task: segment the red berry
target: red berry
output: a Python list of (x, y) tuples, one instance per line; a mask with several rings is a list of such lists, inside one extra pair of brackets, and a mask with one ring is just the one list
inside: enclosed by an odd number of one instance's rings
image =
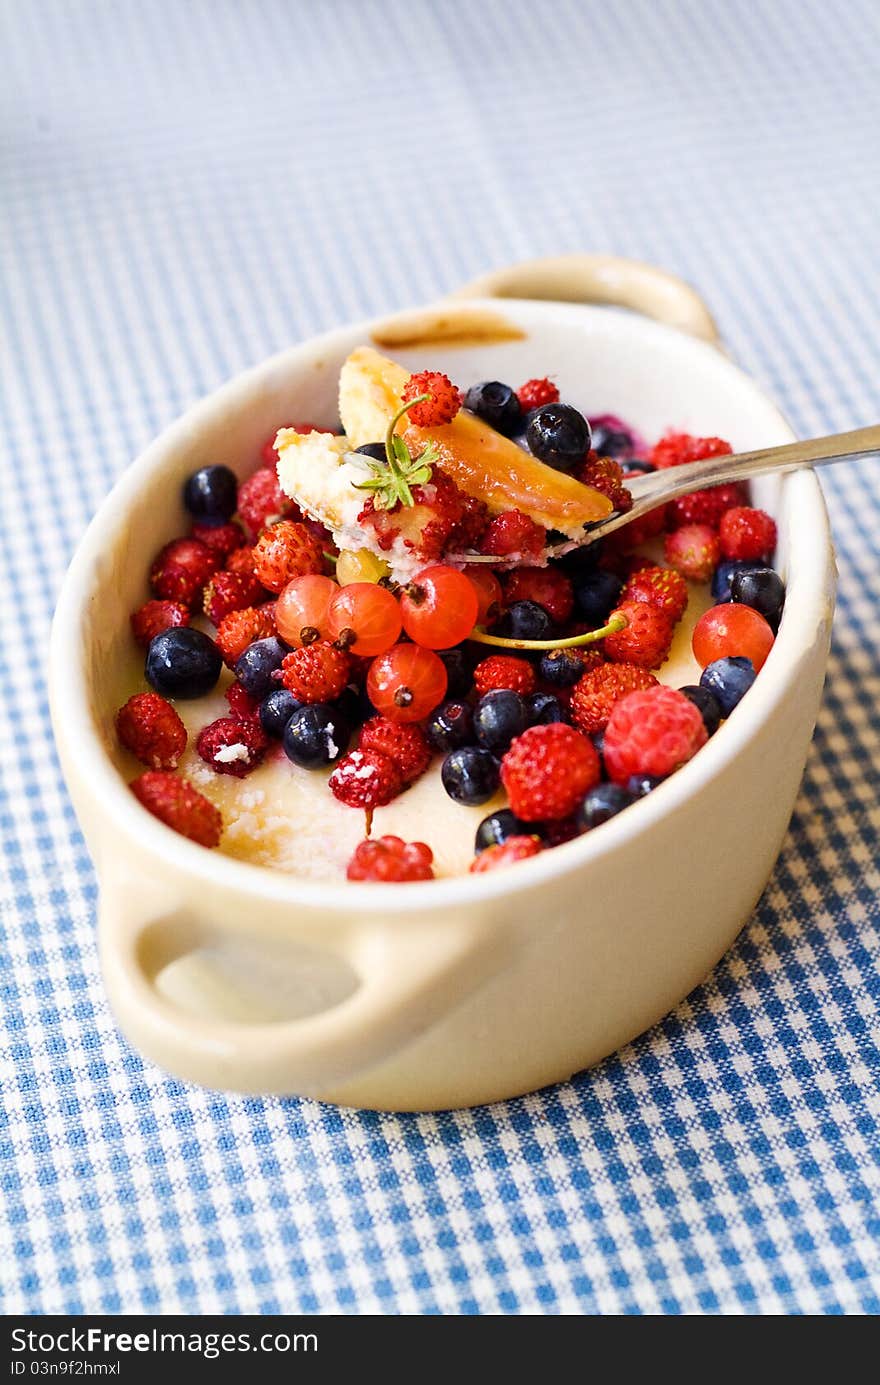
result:
[(370, 810), (389, 804), (401, 791), (404, 783), (394, 762), (386, 755), (378, 751), (357, 749), (350, 752), (338, 762), (329, 779), (329, 786), (334, 796), (348, 806)]
[(215, 573), (203, 591), (203, 612), (213, 624), (219, 625), (223, 618), (231, 612), (240, 610), (257, 604), (265, 594), (264, 588), (255, 576), (226, 570)]
[(517, 554), (525, 556), (538, 556), (545, 546), (546, 532), (533, 520), (521, 511), (511, 510), (498, 515), (491, 520), (482, 537), (480, 547), (481, 553), (492, 556), (505, 556)]
[(625, 484), (623, 470), (619, 462), (609, 457), (600, 457), (592, 450), (577, 471), (577, 479), (606, 496), (612, 503), (617, 511), (628, 513), (633, 503), (632, 497)]
[(347, 878), (354, 881), (403, 882), (433, 879), (434, 875), (432, 867), (433, 854), (430, 848), (422, 842), (406, 843), (397, 836), (387, 835), (377, 839), (373, 838), (367, 839), (358, 845), (347, 867)]
[(238, 495), (238, 514), (252, 537), (256, 538), (264, 527), (286, 517), (299, 515), (298, 507), (283, 491), (274, 470), (261, 468), (239, 486)]
[(532, 378), (525, 382), (516, 393), (523, 412), (528, 412), (544, 405), (557, 402), (560, 397), (558, 388), (549, 378)]
[(622, 662), (603, 664), (586, 672), (573, 689), (570, 707), (573, 720), (580, 730), (591, 735), (604, 730), (615, 705), (631, 692), (657, 686), (657, 679), (646, 669), (634, 664)]
[(155, 770), (174, 770), (186, 747), (187, 735), (183, 722), (172, 705), (153, 691), (133, 695), (117, 712), (115, 721), (118, 738), (123, 746), (144, 764)]
[(224, 560), (246, 543), (244, 532), (237, 523), (231, 522), (215, 526), (195, 522), (191, 528), (190, 537), (199, 540)]
[(259, 722), (259, 703), (252, 698), (240, 683), (234, 681), (227, 688), (224, 694), (230, 709), (230, 715), (234, 720)]
[(147, 648), (154, 637), (165, 630), (175, 627), (186, 626), (190, 624), (190, 615), (187, 607), (177, 602), (165, 600), (149, 600), (130, 616), (131, 629), (135, 639), (143, 648)]
[(431, 761), (432, 751), (422, 730), (417, 724), (394, 722), (384, 717), (376, 716), (365, 722), (361, 730), (358, 745), (361, 750), (375, 750), (385, 755), (394, 762), (405, 785), (412, 783), (426, 771)]
[(373, 660), (368, 672), (366, 686), (368, 696), (375, 709), (394, 722), (410, 722), (424, 719), (443, 699), (447, 691), (448, 679), (446, 667), (435, 652), (414, 644), (399, 644)]
[(417, 427), (428, 428), (449, 424), (459, 411), (461, 406), (460, 392), (444, 373), (426, 370), (411, 375), (402, 392), (402, 402), (406, 403), (424, 394), (430, 395), (429, 399), (411, 408), (408, 416)]
[(622, 603), (611, 615), (610, 619), (621, 614), (626, 617), (627, 625), (621, 630), (604, 638), (604, 650), (609, 661), (635, 664), (646, 669), (658, 668), (665, 660), (671, 645), (673, 633), (673, 623), (669, 616), (659, 608), (642, 602), (628, 601)]
[(330, 635), (357, 656), (373, 657), (390, 649), (400, 636), (402, 625), (401, 607), (393, 593), (384, 587), (368, 582), (353, 582), (336, 591), (328, 607), (327, 622)]
[(463, 569), (476, 589), (478, 601), (477, 625), (490, 627), (500, 615), (503, 598), (503, 590), (500, 582), (489, 566), (474, 563)]
[(300, 702), (308, 704), (331, 701), (339, 697), (347, 686), (351, 673), (351, 663), (349, 655), (326, 641), (317, 641), (305, 646), (301, 646), (285, 656), (281, 667), (283, 684)]
[(329, 620), (330, 603), (339, 591), (337, 583), (329, 577), (319, 574), (307, 574), (291, 580), (282, 590), (275, 605), (275, 623), (279, 634), (284, 641), (294, 647), (312, 642), (317, 638), (327, 639), (332, 636)]
[(215, 571), (222, 566), (222, 558), (197, 539), (179, 538), (166, 545), (155, 558), (151, 567), (150, 578), (151, 587), (156, 597), (177, 602), (192, 609), (197, 605), (203, 589)]
[(571, 726), (558, 722), (529, 728), (517, 738), (502, 759), (501, 778), (508, 795), (511, 809), (522, 821), (533, 822), (566, 818), (573, 814), (586, 793), (600, 780), (600, 761), (593, 744)]
[(405, 632), (416, 643), (431, 649), (448, 649), (468, 638), (477, 622), (480, 602), (475, 587), (468, 575), (454, 568), (442, 564), (426, 568), (401, 592), (399, 608)]
[(240, 720), (233, 717), (217, 719), (203, 728), (197, 737), (196, 747), (200, 756), (217, 773), (243, 778), (261, 763), (269, 744), (267, 736), (258, 722)]
[(623, 527), (609, 535), (604, 544), (602, 567), (610, 567), (610, 561), (616, 555), (629, 553), (635, 548), (648, 542), (662, 533), (665, 527), (666, 517), (666, 505), (662, 505), (629, 522)]
[(638, 569), (628, 578), (620, 598), (628, 602), (642, 602), (659, 607), (676, 623), (681, 617), (687, 605), (688, 591), (684, 578), (672, 569), (656, 566)]
[(623, 784), (633, 775), (664, 778), (688, 761), (708, 739), (702, 715), (683, 693), (668, 687), (659, 686), (648, 690), (632, 692), (618, 703), (613, 710), (604, 734), (603, 755), (608, 775), (615, 782)]
[(732, 454), (732, 449), (729, 443), (717, 437), (702, 438), (684, 433), (669, 432), (653, 447), (649, 459), (658, 470), (712, 457)]
[(374, 531), (380, 548), (387, 552), (398, 538), (418, 557), (426, 561), (436, 561), (448, 550), (472, 546), (485, 528), (487, 511), (483, 502), (467, 496), (440, 467), (434, 466), (429, 481), (413, 488), (413, 506), (405, 506), (398, 502), (390, 510), (376, 509), (373, 498), (369, 498), (358, 516), (358, 522), (368, 526)]
[(752, 608), (738, 603), (730, 603), (712, 607), (701, 616), (693, 630), (692, 645), (695, 658), (702, 668), (715, 660), (730, 656), (742, 656), (750, 659), (756, 672), (761, 669), (774, 642), (774, 633), (765, 618)]
[(722, 516), (719, 528), (720, 545), (724, 558), (731, 560), (768, 560), (775, 550), (777, 539), (777, 527), (773, 519), (763, 510), (746, 507), (738, 507), (729, 510)]
[(219, 810), (185, 780), (172, 773), (152, 770), (144, 773), (129, 786), (135, 796), (146, 809), (168, 826), (182, 835), (205, 847), (217, 847), (222, 834), (223, 824)]
[(568, 621), (572, 613), (574, 602), (573, 588), (570, 580), (560, 570), (551, 567), (541, 568), (520, 567), (510, 573), (505, 580), (504, 591), (507, 604), (525, 600), (533, 601), (545, 610), (555, 624), (562, 625)]
[(668, 504), (666, 520), (668, 527), (675, 528), (685, 524), (705, 524), (717, 529), (723, 514), (729, 509), (743, 504), (746, 497), (746, 488), (740, 483), (728, 483), (694, 491), (673, 501)]
[(667, 562), (684, 577), (695, 582), (707, 582), (721, 558), (718, 536), (709, 525), (689, 524), (674, 530), (665, 537), (664, 551)]
[(257, 608), (252, 607), (230, 613), (221, 620), (214, 638), (227, 666), (232, 668), (246, 648), (254, 641), (271, 636), (276, 632), (271, 612), (267, 607)]
[(251, 577), (255, 576), (253, 555), (255, 546), (251, 544), (245, 544), (228, 555), (225, 562), (224, 570)]
[(469, 868), (471, 873), (484, 873), (508, 866), (518, 861), (535, 856), (542, 850), (542, 844), (536, 836), (519, 835), (508, 837), (504, 842), (490, 846), (481, 852), (474, 860)]
[(477, 665), (474, 674), (474, 686), (479, 697), (495, 689), (507, 689), (515, 691), (524, 696), (534, 692), (537, 682), (536, 675), (533, 667), (527, 660), (518, 657), (502, 655), (494, 655), (487, 658)]
[(294, 578), (309, 573), (320, 573), (324, 565), (324, 561), (320, 543), (304, 524), (290, 520), (282, 520), (263, 530), (254, 548), (253, 556), (254, 572), (261, 583), (269, 590), (278, 593)]

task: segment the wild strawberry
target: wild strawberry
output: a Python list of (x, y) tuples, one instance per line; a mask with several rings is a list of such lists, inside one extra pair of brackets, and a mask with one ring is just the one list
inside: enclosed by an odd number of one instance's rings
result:
[(347, 879), (355, 881), (370, 881), (386, 883), (434, 879), (432, 866), (433, 854), (430, 848), (422, 842), (406, 843), (397, 836), (387, 835), (382, 837), (366, 839), (358, 845), (347, 867)]
[(501, 778), (508, 795), (512, 812), (525, 823), (567, 818), (573, 814), (586, 793), (600, 779), (600, 762), (593, 744), (571, 726), (557, 722), (529, 728), (515, 740), (502, 759)]
[(133, 635), (138, 644), (146, 649), (155, 636), (170, 628), (190, 625), (190, 614), (186, 606), (177, 602), (165, 600), (149, 600), (130, 616), (130, 622)]
[(721, 551), (726, 560), (758, 560), (765, 561), (772, 556), (777, 540), (777, 528), (773, 519), (763, 510), (746, 507), (739, 507), (728, 510), (722, 517), (719, 529)]
[(351, 661), (349, 655), (327, 641), (319, 640), (309, 645), (296, 648), (286, 655), (281, 665), (283, 685), (302, 703), (317, 703), (331, 701), (340, 696), (347, 685), (351, 674)]
[(467, 547), (485, 526), (485, 507), (481, 501), (473, 502), (460, 490), (450, 476), (439, 467), (433, 466), (430, 481), (412, 488), (413, 506), (406, 506), (398, 502), (389, 509), (377, 509), (373, 497), (369, 497), (358, 517), (358, 522), (373, 529), (381, 549), (388, 551), (398, 538), (419, 557), (427, 561), (439, 558), (453, 546)]
[(144, 764), (155, 770), (174, 770), (186, 747), (187, 735), (183, 722), (172, 705), (153, 691), (133, 695), (117, 712), (115, 722), (118, 737), (122, 745)]
[(393, 761), (405, 785), (412, 783), (425, 772), (431, 761), (432, 753), (424, 732), (418, 724), (393, 722), (384, 717), (375, 716), (365, 722), (360, 733), (358, 748), (362, 750), (375, 750), (387, 756)]
[(451, 530), (447, 543), (447, 551), (460, 551), (477, 550), (489, 523), (489, 513), (485, 502), (476, 497), (460, 492), (462, 508), (460, 517)]
[(601, 493), (610, 499), (616, 510), (627, 514), (633, 505), (632, 497), (625, 484), (623, 470), (619, 462), (610, 457), (601, 457), (591, 451), (576, 472), (577, 479)]
[(560, 395), (557, 387), (549, 378), (532, 378), (524, 383), (517, 392), (517, 397), (524, 414), (547, 404), (559, 402)]
[(255, 575), (269, 591), (280, 592), (292, 578), (311, 573), (320, 573), (324, 567), (324, 561), (320, 545), (304, 524), (288, 520), (282, 520), (263, 530), (255, 546), (253, 555)]
[(387, 804), (400, 793), (403, 787), (403, 781), (395, 764), (388, 756), (378, 751), (357, 749), (349, 753), (339, 761), (329, 778), (329, 787), (336, 798), (348, 806), (371, 810)]
[(684, 578), (675, 570), (658, 566), (650, 566), (636, 570), (630, 575), (620, 596), (623, 601), (643, 602), (659, 607), (676, 623), (681, 617), (687, 605), (688, 591)]
[(199, 755), (217, 773), (243, 778), (261, 763), (269, 744), (268, 738), (258, 722), (240, 720), (230, 717), (215, 720), (204, 727), (198, 735), (196, 746)]
[(664, 504), (636, 518), (608, 536), (604, 543), (602, 565), (606, 567), (615, 555), (626, 554), (663, 533), (666, 521), (666, 505)]
[(623, 614), (628, 624), (621, 630), (604, 638), (604, 650), (607, 658), (613, 662), (623, 662), (635, 664), (646, 669), (658, 668), (665, 660), (670, 650), (673, 632), (673, 623), (669, 616), (660, 608), (640, 602), (628, 601), (619, 605), (608, 619)]
[(477, 694), (481, 697), (490, 691), (497, 689), (508, 689), (516, 692), (523, 696), (527, 696), (535, 690), (537, 681), (534, 669), (528, 661), (522, 658), (503, 655), (493, 655), (480, 662), (474, 672), (474, 684)]
[(286, 517), (299, 517), (299, 509), (283, 491), (273, 469), (261, 468), (239, 486), (238, 497), (238, 514), (253, 539), (257, 537), (264, 527)]
[(227, 688), (224, 695), (229, 706), (230, 716), (236, 721), (259, 722), (259, 703), (249, 695), (241, 683), (236, 681), (230, 684)]
[(166, 545), (154, 559), (150, 572), (150, 581), (154, 596), (176, 602), (193, 609), (198, 603), (202, 590), (211, 577), (222, 565), (222, 558), (197, 539), (179, 538)]
[(732, 454), (732, 449), (729, 443), (717, 437), (698, 437), (684, 433), (670, 431), (653, 447), (649, 459), (658, 470), (712, 457)]
[(648, 690), (632, 692), (618, 703), (613, 710), (604, 734), (603, 756), (608, 774), (614, 782), (624, 784), (632, 775), (664, 778), (690, 759), (708, 739), (701, 712), (683, 693), (671, 688), (659, 686)]
[(262, 585), (253, 574), (249, 575), (227, 570), (222, 570), (213, 576), (205, 588), (203, 595), (203, 612), (214, 625), (219, 625), (223, 618), (230, 613), (257, 604), (265, 593)]
[(244, 532), (238, 524), (231, 522), (215, 526), (196, 522), (191, 526), (190, 537), (203, 543), (213, 552), (225, 560), (246, 542)]
[(592, 735), (604, 730), (615, 704), (631, 692), (657, 686), (657, 679), (646, 669), (634, 664), (621, 662), (603, 664), (586, 672), (573, 689), (570, 708), (575, 725), (586, 734)]
[(540, 568), (519, 567), (509, 574), (504, 585), (505, 596), (508, 604), (523, 600), (533, 601), (542, 607), (556, 625), (564, 625), (571, 616), (574, 603), (574, 595), (571, 581), (561, 570), (552, 567)]
[(265, 607), (257, 608), (250, 607), (239, 611), (233, 611), (222, 619), (215, 635), (215, 643), (219, 649), (227, 666), (233, 668), (238, 659), (247, 647), (257, 640), (269, 637), (275, 633), (275, 629), (271, 614)]
[(205, 847), (216, 847), (219, 843), (223, 828), (222, 818), (218, 809), (184, 779), (165, 771), (150, 770), (144, 773), (129, 786), (141, 805), (168, 826), (182, 835)]
[(469, 868), (471, 873), (484, 873), (508, 866), (520, 860), (527, 859), (536, 855), (542, 850), (542, 845), (537, 837), (529, 835), (512, 835), (503, 842), (488, 847), (475, 858)]
[(224, 570), (244, 575), (250, 577), (254, 577), (254, 551), (255, 545), (245, 544), (228, 555), (225, 564)]
[(402, 402), (406, 403), (426, 393), (431, 398), (409, 409), (408, 417), (419, 427), (428, 428), (449, 424), (461, 409), (461, 394), (445, 374), (426, 370), (411, 375), (402, 392)]
[(684, 577), (695, 582), (709, 581), (721, 557), (719, 538), (710, 526), (693, 524), (680, 527), (666, 535), (664, 550), (667, 562)]
[(717, 530), (723, 514), (729, 509), (743, 504), (747, 498), (746, 487), (739, 483), (730, 483), (697, 490), (668, 503), (666, 520), (668, 528), (676, 528), (686, 524), (706, 524)]
[(500, 557), (516, 554), (527, 556), (536, 556), (542, 552), (546, 541), (546, 531), (522, 511), (512, 510), (503, 512), (492, 519), (482, 537), (480, 550), (483, 554)]

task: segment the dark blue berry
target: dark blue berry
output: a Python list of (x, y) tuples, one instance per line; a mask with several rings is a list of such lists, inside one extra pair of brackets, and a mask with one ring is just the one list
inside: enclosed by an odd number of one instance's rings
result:
[(356, 452), (376, 460), (387, 462), (387, 457), (386, 448), (384, 442), (377, 442), (364, 444), (355, 449)]
[(605, 730), (603, 729), (591, 734), (590, 738), (595, 748), (600, 759), (600, 765), (603, 778), (608, 776), (605, 765), (604, 756)]
[(623, 580), (612, 573), (601, 570), (594, 570), (574, 580), (574, 592), (577, 611), (585, 622), (595, 628), (602, 626), (618, 603), (623, 587)]
[(650, 474), (656, 470), (655, 466), (650, 462), (644, 459), (634, 458), (629, 458), (620, 462), (625, 476), (631, 475)]
[(481, 747), (497, 753), (502, 753), (508, 749), (512, 741), (527, 728), (528, 722), (525, 703), (522, 697), (514, 691), (506, 689), (495, 689), (485, 694), (476, 705), (473, 716), (474, 736)]
[(502, 844), (510, 837), (522, 835), (534, 835), (536, 831), (535, 825), (522, 822), (510, 809), (501, 809), (489, 815), (480, 822), (475, 835), (475, 850), (478, 854), (492, 846)]
[(259, 717), (263, 729), (269, 736), (280, 740), (291, 715), (302, 705), (288, 689), (276, 687), (260, 702)]
[(532, 413), (526, 432), (527, 443), (532, 454), (547, 465), (564, 472), (571, 472), (583, 460), (591, 445), (591, 430), (586, 418), (574, 406), (558, 403), (543, 405)]
[(278, 686), (278, 679), (272, 676), (280, 669), (283, 659), (288, 651), (286, 646), (274, 635), (256, 641), (247, 647), (236, 662), (234, 670), (236, 678), (254, 700), (260, 701)]
[(427, 720), (426, 727), (426, 734), (429, 744), (438, 751), (448, 752), (473, 742), (474, 736), (472, 710), (466, 702), (448, 699), (437, 707)]
[(602, 783), (590, 790), (577, 811), (576, 820), (579, 831), (586, 832), (602, 824), (631, 804), (633, 797), (627, 788), (612, 783)]
[(224, 523), (234, 514), (237, 507), (237, 478), (230, 468), (224, 465), (211, 465), (199, 469), (190, 476), (184, 485), (184, 502), (187, 509), (197, 522), (217, 525)]
[(497, 628), (503, 637), (521, 640), (547, 640), (552, 634), (553, 624), (546, 610), (536, 602), (522, 599), (511, 604), (499, 623)]
[(724, 560), (716, 568), (711, 581), (711, 594), (717, 604), (724, 604), (731, 601), (731, 587), (733, 577), (737, 572), (754, 568), (755, 564), (753, 560)]
[(570, 687), (578, 682), (583, 673), (583, 662), (578, 650), (561, 648), (545, 652), (541, 658), (539, 668), (541, 678), (555, 687)]
[(300, 706), (289, 718), (283, 732), (283, 748), (288, 758), (296, 764), (307, 769), (321, 768), (337, 761), (347, 750), (351, 737), (351, 729), (338, 708), (330, 704), (319, 703)]
[(444, 760), (441, 771), (441, 778), (445, 791), (455, 801), (465, 805), (477, 805), (487, 801), (497, 790), (500, 780), (498, 763), (488, 750), (476, 747), (462, 747), (449, 753)]
[(599, 539), (572, 550), (553, 561), (553, 566), (558, 566), (572, 581), (576, 581), (588, 573), (595, 571), (602, 556), (604, 546), (603, 541)]
[(704, 669), (700, 681), (700, 686), (707, 689), (714, 694), (725, 717), (729, 716), (755, 681), (756, 675), (752, 661), (743, 656), (730, 656), (712, 662)]
[(465, 400), (465, 408), (477, 415), (497, 431), (511, 438), (522, 430), (523, 414), (517, 395), (511, 387), (498, 381), (485, 381), (472, 386), (467, 392)]
[(756, 565), (736, 571), (732, 577), (730, 587), (731, 600), (735, 603), (744, 604), (759, 612), (771, 625), (773, 629), (777, 629), (785, 599), (785, 587), (779, 574), (771, 567)]
[(614, 429), (599, 423), (591, 424), (592, 448), (599, 456), (614, 458), (623, 461), (629, 458), (632, 452), (634, 444), (632, 434), (624, 429)]
[(340, 711), (346, 723), (351, 726), (359, 725), (368, 719), (376, 715), (376, 711), (369, 700), (365, 688), (349, 686), (345, 688), (340, 696), (331, 704)]
[(175, 627), (162, 632), (154, 637), (148, 648), (145, 664), (145, 678), (156, 691), (166, 697), (191, 699), (203, 696), (216, 686), (222, 667), (222, 658), (213, 641), (202, 631), (189, 627)]
[(525, 700), (527, 721), (529, 726), (540, 725), (569, 721), (568, 715), (557, 696), (548, 692), (538, 692), (528, 696)]
[(697, 685), (685, 685), (678, 690), (694, 704), (700, 712), (708, 735), (712, 736), (719, 727), (722, 716), (722, 710), (717, 698), (709, 688)]
[(468, 654), (460, 645), (447, 650), (436, 651), (447, 670), (447, 692), (450, 698), (461, 698), (467, 695), (472, 685), (475, 660), (474, 656)]
[(663, 781), (661, 777), (646, 775), (634, 775), (629, 777), (625, 787), (632, 800), (638, 799), (646, 796)]

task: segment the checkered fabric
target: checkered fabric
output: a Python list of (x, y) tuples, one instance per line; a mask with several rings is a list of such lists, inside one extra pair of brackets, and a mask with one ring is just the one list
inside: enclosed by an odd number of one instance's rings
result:
[(199, 396), (264, 355), (336, 323), (426, 300), (493, 266), (544, 253), (607, 248), (679, 270), (707, 294), (734, 356), (767, 386), (803, 434), (852, 427), (880, 416), (880, 85), (880, 10), (874, 0), (298, 0), (2, 0), (2, 504), (0, 1077), (0, 1285), (5, 1312), (856, 1313), (880, 1309), (878, 1130), (878, 764), (880, 760), (880, 465), (831, 469), (824, 477), (839, 551), (842, 583), (827, 696), (790, 834), (756, 915), (712, 977), (650, 1034), (570, 1084), (488, 1109), (408, 1118), (337, 1110), (307, 1101), (227, 1099), (168, 1079), (121, 1040), (102, 994), (95, 945), (96, 882), (51, 747), (44, 670), (48, 621), (71, 551), (112, 482), (147, 441)]

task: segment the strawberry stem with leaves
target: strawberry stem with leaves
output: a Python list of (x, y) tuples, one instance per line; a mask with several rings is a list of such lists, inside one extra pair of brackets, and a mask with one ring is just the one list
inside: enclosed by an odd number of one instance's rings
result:
[(404, 439), (395, 432), (398, 421), (414, 406), (429, 400), (431, 396), (425, 393), (402, 405), (390, 420), (385, 437), (385, 460), (365, 459), (366, 468), (374, 474), (354, 488), (371, 491), (375, 509), (389, 510), (399, 503), (411, 508), (415, 503), (411, 488), (427, 483), (431, 478), (433, 464), (438, 460), (435, 443), (429, 443), (418, 457), (413, 458)]

